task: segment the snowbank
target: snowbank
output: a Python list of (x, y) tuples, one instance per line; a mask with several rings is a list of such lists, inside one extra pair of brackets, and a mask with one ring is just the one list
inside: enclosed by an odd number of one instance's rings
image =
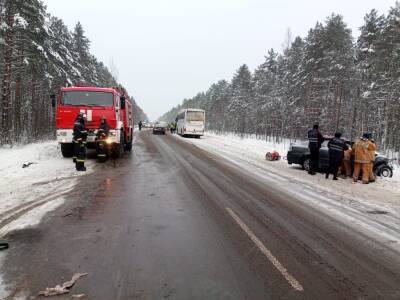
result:
[[(71, 159), (66, 159), (61, 156), (61, 152), (56, 141), (49, 141), (42, 143), (32, 144), (24, 146), (11, 148), (0, 148), (0, 176), (2, 179), (0, 182), (0, 237), (5, 235), (9, 231), (37, 224), (44, 215), (49, 211), (54, 209), (59, 205), (63, 203), (62, 196), (71, 190), (75, 183), (78, 176), (84, 175), (84, 173), (77, 172)], [(31, 164), (23, 169), (24, 164)]]

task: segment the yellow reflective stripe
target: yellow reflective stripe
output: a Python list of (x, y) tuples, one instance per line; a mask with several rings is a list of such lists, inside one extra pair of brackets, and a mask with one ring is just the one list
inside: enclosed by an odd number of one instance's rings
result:
[(98, 154), (99, 157), (105, 157), (107, 155), (103, 154)]
[(78, 159), (75, 161), (80, 162), (85, 162), (85, 160)]
[(354, 162), (363, 164), (370, 163), (370, 161), (366, 160), (355, 160)]

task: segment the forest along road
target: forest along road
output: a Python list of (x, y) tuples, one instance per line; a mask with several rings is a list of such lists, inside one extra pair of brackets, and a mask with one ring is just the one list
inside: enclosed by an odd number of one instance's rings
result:
[(152, 135), (150, 131), (139, 132), (133, 153), (118, 161), (97, 166), (95, 172), (84, 177), (67, 198), (66, 204), (46, 216), (39, 227), (12, 232), (8, 237), (12, 243), (0, 272), (11, 293), (9, 300), (19, 296), (36, 296), (39, 291), (68, 281), (75, 272), (87, 272), (88, 276), (79, 279), (69, 295), (60, 296), (56, 299), (70, 299), (71, 294), (86, 294), (89, 299), (377, 299), (400, 299), (400, 255), (391, 244), (379, 242), (359, 231), (356, 224), (345, 224), (329, 216), (329, 211), (305, 205), (283, 189), (270, 184), (225, 160), (199, 149), (193, 145), (171, 136)]

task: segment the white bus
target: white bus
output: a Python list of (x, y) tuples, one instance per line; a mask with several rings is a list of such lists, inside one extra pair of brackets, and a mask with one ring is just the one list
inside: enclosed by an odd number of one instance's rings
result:
[(176, 120), (177, 124), (177, 128), (176, 129), (178, 134), (182, 136), (193, 136), (199, 138), (204, 135), (205, 125), (205, 111), (200, 109), (195, 109), (189, 108), (181, 111), (178, 115)]

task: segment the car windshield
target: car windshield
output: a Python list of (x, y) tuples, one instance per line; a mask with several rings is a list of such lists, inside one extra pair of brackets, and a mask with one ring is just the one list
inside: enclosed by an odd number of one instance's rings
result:
[(102, 92), (80, 91), (68, 91), (63, 93), (62, 100), (62, 104), (65, 105), (82, 106), (80, 105), (89, 106), (113, 106), (113, 93)]
[(204, 121), (204, 112), (200, 111), (187, 111), (187, 121)]

